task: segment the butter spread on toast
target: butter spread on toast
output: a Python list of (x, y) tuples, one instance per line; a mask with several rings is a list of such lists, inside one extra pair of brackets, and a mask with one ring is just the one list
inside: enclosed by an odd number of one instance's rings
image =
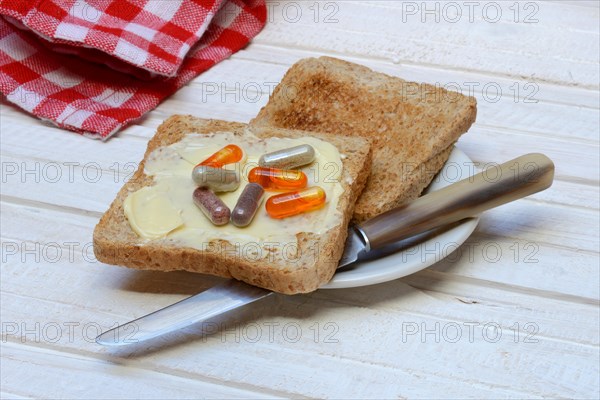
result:
[[(209, 135), (188, 134), (179, 142), (155, 149), (149, 156), (145, 165), (145, 174), (154, 178), (154, 185), (145, 187), (128, 195), (124, 205), (124, 212), (133, 230), (142, 238), (149, 240), (168, 237), (190, 247), (202, 250), (213, 240), (219, 239), (240, 245), (256, 244), (260, 246), (275, 243), (282, 246), (296, 244), (296, 235), (301, 232), (321, 234), (338, 224), (341, 216), (337, 208), (338, 200), (344, 189), (340, 181), (342, 174), (342, 157), (336, 147), (325, 141), (313, 137), (291, 138), (281, 138), (275, 137), (262, 139), (250, 134), (239, 137), (230, 132), (217, 132)], [(194, 166), (224, 146), (233, 143), (244, 149), (244, 158), (238, 163), (224, 166), (229, 169), (237, 169), (243, 182), (236, 191), (217, 194), (228, 207), (233, 208), (247, 182), (248, 172), (258, 165), (259, 158), (266, 153), (304, 144), (310, 144), (316, 151), (315, 161), (300, 169), (308, 176), (308, 186), (318, 185), (326, 191), (328, 201), (322, 209), (281, 220), (270, 218), (262, 204), (250, 226), (240, 228), (230, 223), (223, 226), (215, 226), (198, 210), (191, 197), (196, 186), (190, 174)], [(268, 192), (267, 197), (279, 192)]]

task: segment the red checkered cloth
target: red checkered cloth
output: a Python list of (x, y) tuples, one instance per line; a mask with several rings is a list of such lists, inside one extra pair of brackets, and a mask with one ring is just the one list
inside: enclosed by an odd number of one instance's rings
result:
[(263, 0), (100, 0), (92, 1), (70, 0), (0, 0), (0, 89), (6, 99), (40, 118), (51, 121), (61, 127), (83, 133), (89, 136), (107, 138), (128, 123), (140, 117), (199, 74), (243, 47), (262, 29), (266, 20), (266, 8)]

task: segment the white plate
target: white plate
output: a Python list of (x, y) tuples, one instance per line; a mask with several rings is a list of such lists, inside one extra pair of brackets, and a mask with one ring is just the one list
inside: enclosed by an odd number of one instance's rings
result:
[[(376, 258), (355, 263), (336, 272), (332, 280), (320, 288), (331, 289), (355, 287), (371, 285), (397, 279), (419, 271), (430, 266), (446, 257), (460, 246), (471, 234), (475, 229), (479, 221), (479, 217), (475, 217), (466, 220), (451, 228), (433, 234), (423, 235), (420, 242), (415, 244), (416, 240), (411, 240), (412, 245), (408, 242), (401, 243), (386, 250), (388, 254)], [(435, 191), (473, 175), (474, 167), (472, 160), (457, 148), (454, 148), (446, 163), (426, 191)], [(402, 251), (394, 251), (394, 247), (401, 247)]]

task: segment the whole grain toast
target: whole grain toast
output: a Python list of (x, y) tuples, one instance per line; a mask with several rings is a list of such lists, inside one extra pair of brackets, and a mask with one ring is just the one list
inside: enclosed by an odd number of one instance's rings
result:
[[(361, 138), (349, 138), (323, 133), (312, 133), (268, 127), (251, 127), (240, 123), (200, 119), (189, 116), (173, 116), (163, 123), (149, 143), (144, 158), (134, 175), (122, 188), (108, 210), (96, 226), (93, 239), (95, 255), (99, 261), (140, 269), (149, 269), (165, 271), (182, 270), (238, 279), (247, 283), (285, 294), (293, 294), (313, 291), (331, 279), (342, 254), (347, 233), (347, 227), (353, 212), (355, 202), (365, 185), (370, 169), (372, 155), (368, 140)], [(344, 189), (337, 208), (341, 213), (338, 224), (324, 233), (319, 234), (302, 232), (297, 235), (298, 246), (297, 257), (291, 262), (289, 258), (271, 254), (260, 260), (246, 259), (237, 255), (231, 244), (223, 240), (213, 240), (205, 251), (183, 246), (166, 238), (149, 241), (139, 238), (131, 228), (124, 213), (123, 204), (129, 194), (153, 183), (153, 177), (144, 173), (145, 162), (152, 151), (163, 146), (167, 146), (180, 140), (188, 133), (208, 134), (223, 131), (233, 132), (237, 135), (244, 135), (250, 132), (259, 138), (280, 137), (293, 138), (311, 136), (327, 141), (337, 147), (342, 157), (343, 171), (340, 181)]]
[(435, 86), (404, 81), (399, 78), (375, 72), (363, 66), (328, 57), (301, 59), (290, 68), (279, 85), (275, 89), (268, 103), (251, 122), (251, 126), (271, 126), (370, 138), (373, 144), (373, 162), (372, 171), (366, 187), (357, 202), (353, 218), (355, 222), (362, 222), (419, 196), (448, 158), (453, 145), (461, 135), (469, 129), (476, 117), (476, 99)]

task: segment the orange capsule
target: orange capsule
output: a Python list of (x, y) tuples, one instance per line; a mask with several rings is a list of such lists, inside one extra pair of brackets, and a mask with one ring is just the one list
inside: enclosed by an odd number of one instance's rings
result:
[(288, 217), (317, 209), (323, 206), (326, 200), (326, 194), (324, 190), (317, 186), (298, 191), (279, 194), (269, 198), (266, 203), (266, 212), (273, 218), (279, 219)]
[(220, 168), (225, 165), (235, 163), (241, 161), (243, 157), (243, 151), (239, 146), (235, 145), (228, 145), (226, 146), (210, 156), (210, 157), (198, 164), (198, 165), (214, 167), (215, 168)]
[(266, 189), (280, 189), (284, 190), (305, 188), (307, 184), (307, 177), (304, 172), (296, 170), (285, 170), (273, 168), (255, 167), (249, 173), (248, 178), (249, 182), (259, 184)]

